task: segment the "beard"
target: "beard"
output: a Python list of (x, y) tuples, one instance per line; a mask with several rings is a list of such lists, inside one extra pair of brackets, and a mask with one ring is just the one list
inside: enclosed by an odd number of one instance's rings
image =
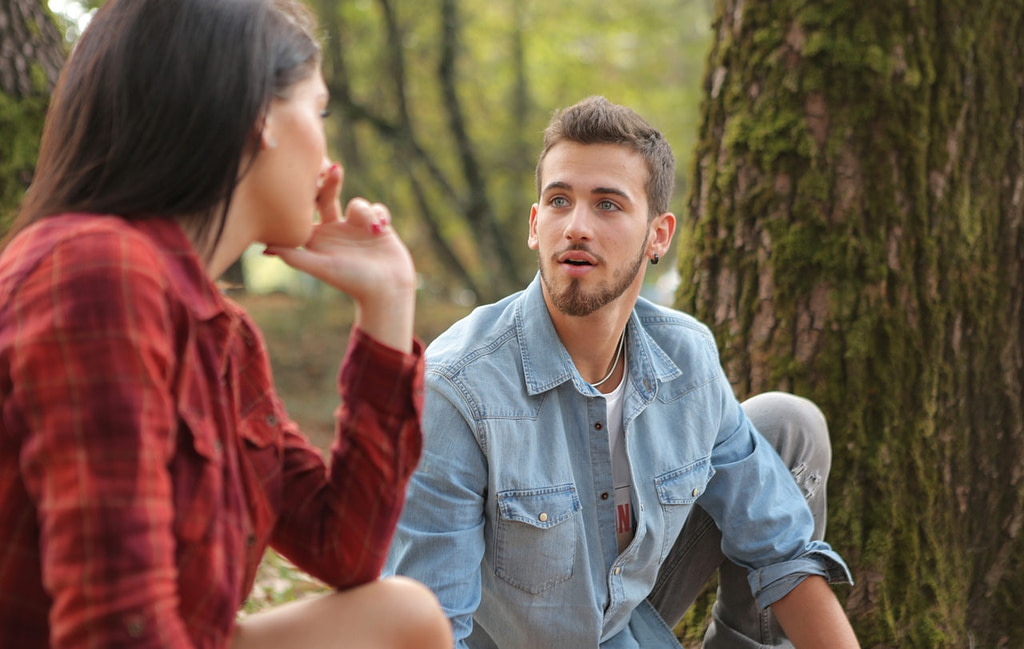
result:
[[(545, 271), (545, 265), (539, 260), (541, 279), (554, 305), (560, 313), (569, 316), (586, 316), (591, 314), (621, 296), (635, 280), (646, 258), (645, 253), (647, 242), (645, 241), (631, 267), (617, 269), (613, 274), (610, 282), (602, 282), (595, 288), (588, 292), (583, 289), (580, 278), (571, 278), (561, 291)], [(557, 264), (558, 253), (551, 257), (552, 264)], [(586, 249), (582, 246), (575, 246), (569, 249)]]

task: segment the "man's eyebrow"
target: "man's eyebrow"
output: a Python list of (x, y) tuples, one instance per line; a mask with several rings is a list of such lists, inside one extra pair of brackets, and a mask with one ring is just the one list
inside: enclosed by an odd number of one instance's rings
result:
[(627, 193), (616, 188), (604, 187), (595, 187), (590, 194), (599, 195), (609, 194), (621, 197), (627, 200), (631, 201), (632, 199)]
[(543, 188), (541, 193), (543, 194), (553, 189), (572, 190), (572, 186), (564, 181), (553, 181), (547, 185)]
[[(632, 200), (628, 193), (613, 187), (599, 187), (592, 188), (591, 195), (614, 195), (630, 201)], [(542, 195), (553, 189), (568, 190), (572, 191), (573, 187), (569, 183), (562, 181), (553, 181), (543, 188)]]

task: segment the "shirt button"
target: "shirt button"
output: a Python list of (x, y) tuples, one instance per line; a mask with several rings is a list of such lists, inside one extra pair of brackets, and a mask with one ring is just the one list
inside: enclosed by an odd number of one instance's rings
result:
[(608, 492), (605, 492), (601, 494), (600, 497), (602, 500), (606, 500), (610, 497), (609, 496)]
[(548, 519), (548, 515), (543, 512), (539, 514), (538, 519), (542, 522), (546, 522)]
[(699, 496), (700, 490), (699, 492), (699, 488), (694, 488), (692, 492), (692, 496), (695, 497)]
[(132, 615), (125, 619), (125, 629), (130, 638), (140, 638), (145, 631), (145, 621), (142, 615)]
[(268, 414), (265, 419), (266, 423), (271, 426), (275, 426), (277, 424), (277, 420), (276, 415), (272, 414)]
[(599, 431), (603, 429), (603, 426), (601, 422), (598, 422), (594, 424), (594, 429)]
[(619, 575), (621, 572), (621, 568), (620, 566), (616, 566), (613, 571), (614, 576), (615, 575)]

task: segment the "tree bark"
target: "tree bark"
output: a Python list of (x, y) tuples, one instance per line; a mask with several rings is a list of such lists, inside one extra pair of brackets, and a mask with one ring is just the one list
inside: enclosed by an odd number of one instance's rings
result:
[(833, 448), (828, 539), (851, 562), (857, 586), (840, 592), (864, 647), (1023, 646), (1024, 620), (1017, 611), (1024, 584), (1024, 537), (1024, 393), (1024, 68), (1024, 15), (1017, 0), (919, 0), (907, 3), (840, 3), (821, 0), (721, 0), (705, 83), (706, 101), (688, 204), (692, 215), (680, 232), (681, 307), (709, 322), (719, 338), (726, 369), (740, 397), (775, 388), (793, 391), (816, 400), (830, 420)]
[(0, 0), (0, 233), (5, 232), (30, 181), (34, 170), (46, 107), (50, 93), (57, 79), (65, 57), (64, 39), (43, 0)]
[(56, 81), (64, 61), (63, 38), (43, 0), (0, 0), (0, 91), (10, 96), (22, 98), (34, 95), (48, 95)]

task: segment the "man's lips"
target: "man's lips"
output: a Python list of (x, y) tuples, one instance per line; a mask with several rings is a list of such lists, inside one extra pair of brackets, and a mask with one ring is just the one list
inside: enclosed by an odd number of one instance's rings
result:
[(597, 264), (597, 260), (589, 253), (582, 251), (568, 251), (557, 256), (556, 261), (561, 264), (580, 267), (587, 266), (593, 266)]
[(588, 275), (597, 266), (599, 262), (598, 258), (586, 251), (580, 250), (568, 250), (556, 256), (555, 260), (564, 273), (569, 277), (578, 279)]

